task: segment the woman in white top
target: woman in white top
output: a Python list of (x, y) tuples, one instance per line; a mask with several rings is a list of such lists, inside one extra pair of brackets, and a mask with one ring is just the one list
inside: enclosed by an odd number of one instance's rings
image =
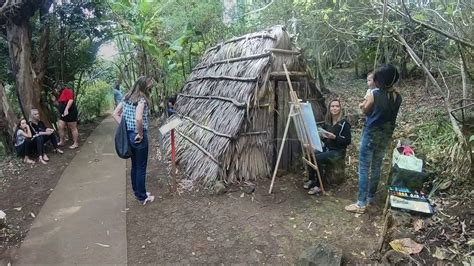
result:
[(43, 164), (47, 164), (47, 159), (45, 158), (44, 147), (43, 143), (42, 138), (35, 135), (33, 136), (30, 128), (25, 118), (19, 120), (19, 122), (15, 131), (14, 140), (15, 144), (15, 148), (17, 152), (18, 156), (22, 157), (25, 163), (36, 163), (32, 158), (35, 154), (35, 153), (39, 155), (39, 161)]

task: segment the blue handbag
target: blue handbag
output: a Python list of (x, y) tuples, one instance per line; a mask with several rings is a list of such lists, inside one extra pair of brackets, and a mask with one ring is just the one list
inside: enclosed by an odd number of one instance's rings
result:
[(127, 159), (130, 158), (132, 154), (130, 145), (127, 132), (127, 127), (126, 123), (125, 118), (123, 115), (120, 123), (116, 130), (115, 135), (115, 146), (116, 152), (119, 157), (123, 159)]

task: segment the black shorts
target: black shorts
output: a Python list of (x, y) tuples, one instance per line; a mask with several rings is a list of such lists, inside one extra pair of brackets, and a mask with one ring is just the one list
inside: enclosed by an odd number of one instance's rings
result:
[(77, 122), (78, 118), (78, 111), (75, 104), (73, 103), (71, 107), (69, 108), (69, 112), (67, 116), (62, 116), (62, 115), (64, 112), (66, 106), (67, 105), (63, 103), (59, 103), (58, 109), (59, 109), (60, 120), (64, 121), (65, 122)]

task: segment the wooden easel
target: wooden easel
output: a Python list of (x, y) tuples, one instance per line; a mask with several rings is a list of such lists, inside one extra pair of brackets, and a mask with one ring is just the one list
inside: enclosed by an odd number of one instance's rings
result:
[(291, 119), (293, 119), (297, 133), (301, 146), (303, 154), (303, 162), (316, 171), (320, 185), (321, 190), (324, 195), (325, 192), (321, 178), (319, 169), (317, 165), (316, 158), (313, 147), (313, 144), (309, 134), (308, 129), (304, 121), (302, 114), (301, 106), (298, 98), (296, 93), (293, 89), (289, 73), (287, 69), (286, 64), (283, 65), (290, 91), (290, 110), (287, 121), (277, 159), (274, 171), (272, 177), (271, 186), (270, 184), (269, 194), (271, 194), (282, 153), (285, 141), (287, 137), (288, 130)]

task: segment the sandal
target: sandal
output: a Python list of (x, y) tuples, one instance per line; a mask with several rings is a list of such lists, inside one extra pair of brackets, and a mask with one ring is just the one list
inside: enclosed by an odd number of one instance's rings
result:
[(322, 191), (321, 190), (319, 187), (315, 186), (311, 188), (308, 192), (309, 195), (313, 195), (318, 194)]
[(76, 144), (72, 144), (74, 145), (69, 146), (69, 149), (75, 149), (79, 147), (80, 146)]
[(31, 164), (35, 164), (35, 161), (28, 158), (24, 158), (23, 162), (26, 163)]
[(361, 207), (356, 203), (346, 206), (345, 209), (346, 211), (354, 213), (361, 214), (365, 213), (366, 209), (366, 206)]

